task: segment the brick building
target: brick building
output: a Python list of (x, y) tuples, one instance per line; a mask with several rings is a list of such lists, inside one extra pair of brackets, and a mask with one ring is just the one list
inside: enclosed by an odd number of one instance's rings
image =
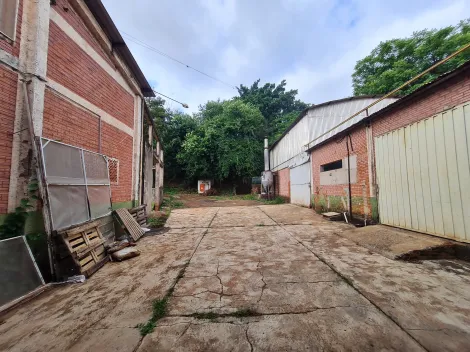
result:
[(32, 121), (35, 139), (42, 137), (105, 155), (110, 164), (111, 198), (113, 208), (128, 207), (145, 202), (159, 203), (161, 198), (160, 181), (163, 170), (163, 155), (156, 130), (152, 128), (150, 116), (143, 98), (155, 95), (101, 2), (97, 0), (39, 0), (35, 1), (11, 0), (2, 3), (0, 27), (0, 129), (2, 135), (0, 146), (0, 215), (0, 223), (4, 220), (5, 214), (14, 211), (25, 194), (27, 185), (32, 173), (31, 136), (28, 123)]
[[(270, 149), (271, 168), (277, 175), (277, 194), (292, 198), (294, 190), (293, 183), (307, 185), (295, 191), (309, 196), (311, 201), (304, 206), (312, 206), (318, 211), (347, 211), (350, 183), (353, 215), (385, 224), (466, 242), (470, 242), (470, 134), (470, 63), (466, 63), (457, 69), (442, 76), (400, 99), (395, 99), (380, 106), (374, 105), (340, 127), (332, 129), (336, 125), (367, 106), (356, 105), (347, 115), (336, 119), (337, 115), (325, 110), (314, 114), (315, 106), (302, 113), (294, 124)], [(300, 165), (308, 165), (310, 170), (295, 174)], [(306, 115), (318, 120), (323, 119), (323, 124), (305, 120)], [(337, 101), (328, 103), (338, 106)], [(329, 123), (325, 120), (335, 120)]]

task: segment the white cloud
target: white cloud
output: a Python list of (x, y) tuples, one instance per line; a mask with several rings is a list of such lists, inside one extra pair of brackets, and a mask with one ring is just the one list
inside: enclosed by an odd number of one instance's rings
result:
[[(263, 82), (279, 82), (286, 77), (289, 88), (298, 89), (300, 98), (309, 103), (318, 103), (351, 95), (351, 76), (356, 61), (367, 55), (380, 41), (409, 35), (414, 31), (426, 28), (434, 28), (456, 23), (470, 13), (470, 2), (463, 0), (398, 0), (385, 2), (381, 0), (198, 0), (191, 1), (177, 0), (139, 0), (129, 5), (129, 0), (102, 0), (119, 29), (188, 64), (231, 85), (251, 85), (258, 77)], [(157, 90), (176, 99), (189, 104), (191, 113), (209, 100), (224, 99), (237, 95), (237, 91), (144, 48), (129, 42), (129, 46), (146, 77), (156, 84)]]

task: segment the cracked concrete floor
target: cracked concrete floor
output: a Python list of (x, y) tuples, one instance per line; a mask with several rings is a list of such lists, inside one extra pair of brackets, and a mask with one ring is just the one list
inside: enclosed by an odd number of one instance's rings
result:
[[(42, 295), (35, 300), (0, 318), (0, 350), (25, 351), (211, 351), (368, 351), (385, 350), (408, 351), (464, 351), (470, 349), (470, 275), (467, 271), (449, 269), (438, 261), (417, 264), (394, 261), (372, 252), (340, 235), (351, 227), (345, 224), (328, 222), (308, 209), (289, 205), (184, 209), (173, 211), (167, 223), (169, 230), (165, 235), (142, 238), (138, 245), (143, 255), (126, 262), (108, 264), (84, 284), (59, 287)], [(153, 332), (141, 339), (135, 325), (147, 321), (151, 314), (151, 300), (162, 298), (188, 262), (183, 277), (179, 279), (169, 300), (167, 316), (158, 322)], [(248, 309), (257, 314), (252, 316), (236, 317), (230, 315)], [(193, 313), (213, 313), (213, 319), (195, 318)]]

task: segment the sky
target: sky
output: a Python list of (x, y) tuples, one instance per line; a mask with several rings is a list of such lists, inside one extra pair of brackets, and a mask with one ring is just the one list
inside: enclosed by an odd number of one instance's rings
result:
[[(353, 95), (351, 75), (356, 62), (369, 54), (381, 41), (409, 36), (416, 30), (438, 28), (456, 24), (470, 14), (470, 0), (395, 0), (391, 1), (375, 0), (147, 0), (102, 0), (150, 84), (155, 90), (189, 105), (188, 113), (196, 112), (199, 106), (210, 100), (228, 99), (239, 94), (233, 86), (250, 85), (256, 80), (278, 84), (285, 78), (288, 89), (298, 89), (298, 98), (307, 103), (316, 104)], [(135, 43), (135, 38), (148, 45), (228, 84), (222, 84)], [(180, 105), (167, 100), (168, 108), (179, 109)]]

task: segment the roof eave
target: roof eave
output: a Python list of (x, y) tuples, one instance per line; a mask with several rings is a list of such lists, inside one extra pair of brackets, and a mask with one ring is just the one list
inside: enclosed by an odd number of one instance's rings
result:
[(119, 54), (126, 64), (134, 76), (141, 90), (144, 97), (155, 97), (155, 94), (140, 68), (134, 58), (125, 42), (104, 6), (101, 0), (83, 0), (95, 18), (110, 40), (113, 50)]

